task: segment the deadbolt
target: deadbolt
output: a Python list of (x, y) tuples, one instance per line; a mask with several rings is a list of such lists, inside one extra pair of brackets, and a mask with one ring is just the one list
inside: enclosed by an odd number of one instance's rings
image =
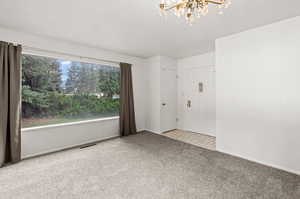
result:
[(187, 107), (190, 108), (191, 106), (191, 100), (188, 100), (187, 103)]

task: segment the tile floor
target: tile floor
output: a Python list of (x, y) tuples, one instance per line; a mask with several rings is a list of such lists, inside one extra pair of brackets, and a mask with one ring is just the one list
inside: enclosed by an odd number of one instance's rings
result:
[(194, 145), (211, 150), (215, 151), (216, 147), (216, 138), (214, 137), (198, 133), (191, 132), (187, 131), (179, 130), (174, 130), (164, 133), (163, 134), (163, 135), (173, 139), (177, 140)]

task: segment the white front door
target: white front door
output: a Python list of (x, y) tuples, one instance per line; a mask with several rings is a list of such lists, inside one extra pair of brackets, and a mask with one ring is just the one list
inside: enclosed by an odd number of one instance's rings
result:
[(183, 74), (180, 74), (179, 73), (182, 85), (178, 88), (181, 88), (181, 100), (182, 120), (183, 130), (206, 134), (213, 136), (215, 136), (215, 72), (213, 71), (213, 67), (187, 67), (182, 70)]
[(164, 132), (172, 130), (177, 128), (176, 120), (177, 112), (177, 81), (176, 77), (177, 73), (176, 68), (172, 67), (162, 67), (161, 70), (161, 121), (160, 119), (161, 127), (161, 132)]

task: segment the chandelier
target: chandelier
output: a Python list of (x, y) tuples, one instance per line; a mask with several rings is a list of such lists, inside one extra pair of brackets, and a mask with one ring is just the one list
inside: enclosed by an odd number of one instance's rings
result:
[(209, 5), (214, 5), (218, 6), (219, 10), (218, 14), (223, 14), (223, 9), (229, 7), (231, 3), (231, 0), (162, 0), (162, 1), (159, 6), (160, 8), (160, 12), (161, 16), (165, 15), (167, 11), (174, 10), (174, 14), (178, 17), (185, 16), (186, 20), (191, 26), (193, 21), (194, 21), (195, 17), (200, 18), (201, 16), (205, 16), (209, 13), (208, 12)]

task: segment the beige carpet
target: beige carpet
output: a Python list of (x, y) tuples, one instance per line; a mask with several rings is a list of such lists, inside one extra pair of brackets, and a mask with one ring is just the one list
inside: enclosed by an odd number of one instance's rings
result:
[(150, 133), (142, 133), (137, 135), (106, 141), (89, 148), (70, 150), (23, 161), (18, 164), (0, 169), (0, 199), (6, 199), (300, 199), (300, 176), (295, 175), (241, 159), (174, 140), (167, 137)]
[(191, 144), (197, 146), (207, 149), (212, 150), (216, 150), (216, 138), (214, 137), (202, 134), (179, 130), (175, 130), (169, 132), (163, 133), (163, 135), (176, 140)]

